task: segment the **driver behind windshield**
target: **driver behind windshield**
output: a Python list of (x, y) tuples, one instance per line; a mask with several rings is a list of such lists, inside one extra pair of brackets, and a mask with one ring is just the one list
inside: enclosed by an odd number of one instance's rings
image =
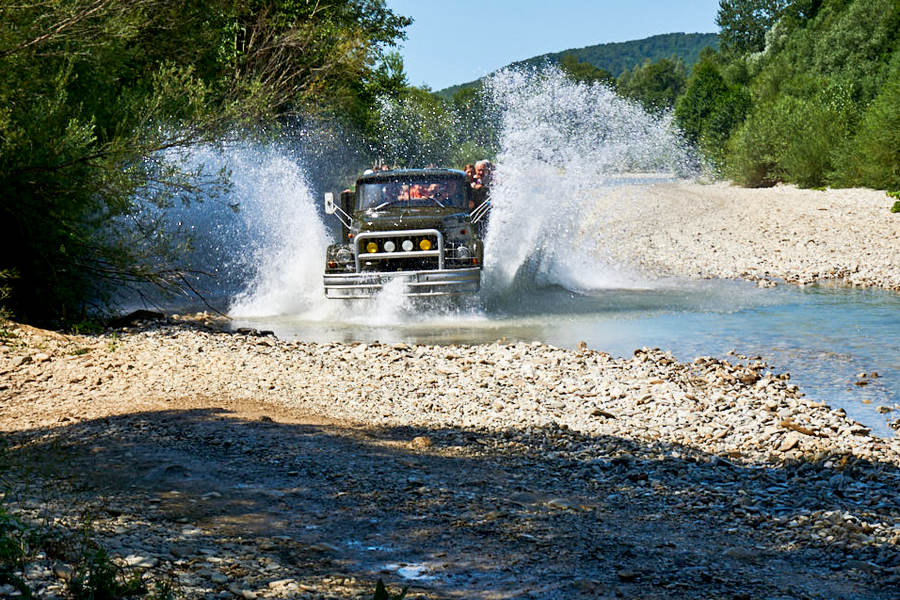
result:
[(392, 206), (403, 205), (411, 207), (419, 207), (438, 206), (444, 208), (451, 206), (461, 207), (464, 201), (462, 182), (454, 180), (429, 181), (425, 180), (413, 180), (405, 183), (398, 181), (376, 184), (365, 184), (359, 192), (360, 204), (361, 208), (378, 210)]
[(424, 199), (429, 197), (429, 193), (428, 195), (426, 189), (421, 183), (415, 183), (410, 186), (409, 191), (409, 200), (419, 200)]

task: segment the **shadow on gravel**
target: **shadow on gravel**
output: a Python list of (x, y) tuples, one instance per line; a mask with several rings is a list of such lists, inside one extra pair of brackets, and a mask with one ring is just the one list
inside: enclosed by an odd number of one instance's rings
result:
[(823, 456), (812, 462), (791, 462), (775, 467), (754, 466), (676, 446), (644, 446), (622, 438), (588, 437), (555, 427), (497, 433), (459, 429), (345, 428), (242, 420), (221, 409), (141, 413), (10, 435), (8, 457), (17, 492), (6, 499), (39, 512), (91, 515), (98, 539), (114, 553), (155, 555), (164, 570), (180, 559), (197, 571), (212, 563), (229, 565), (228, 578), (260, 590), (279, 577), (314, 583), (328, 577), (352, 577), (372, 585), (380, 576), (393, 587), (411, 583), (410, 597), (445, 598), (897, 598), (900, 568), (900, 474), (895, 467), (839, 456)]

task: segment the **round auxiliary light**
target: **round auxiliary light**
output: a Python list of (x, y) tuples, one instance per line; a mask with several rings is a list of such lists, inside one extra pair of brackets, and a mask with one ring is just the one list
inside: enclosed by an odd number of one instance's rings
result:
[(419, 243), (419, 246), (422, 251), (427, 251), (431, 249), (432, 248), (432, 244), (430, 240), (426, 239), (422, 239)]
[(396, 246), (394, 242), (390, 240), (389, 240), (384, 243), (383, 247), (386, 252), (393, 252), (396, 248)]
[(377, 243), (373, 242), (369, 242), (366, 246), (366, 249), (368, 253), (375, 253), (378, 251), (378, 247)]
[(413, 250), (414, 246), (413, 241), (408, 239), (403, 241), (401, 246), (403, 250), (408, 252), (412, 250)]

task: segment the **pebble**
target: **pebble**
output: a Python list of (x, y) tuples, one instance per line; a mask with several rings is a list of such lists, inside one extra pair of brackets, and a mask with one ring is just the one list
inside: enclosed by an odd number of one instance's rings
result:
[(158, 558), (147, 556), (130, 554), (124, 557), (124, 562), (127, 566), (135, 568), (142, 568), (147, 569), (155, 567), (160, 563)]
[(431, 447), (433, 444), (432, 440), (426, 436), (416, 436), (410, 443), (410, 448), (417, 450), (422, 450)]

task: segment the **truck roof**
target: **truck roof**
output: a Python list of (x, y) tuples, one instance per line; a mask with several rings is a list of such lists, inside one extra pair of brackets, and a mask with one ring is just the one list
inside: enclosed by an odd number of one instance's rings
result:
[(465, 178), (465, 173), (461, 170), (441, 168), (426, 168), (424, 169), (400, 169), (385, 171), (378, 171), (360, 176), (357, 180), (357, 184), (365, 183), (397, 181), (407, 180), (413, 178), (432, 178), (436, 179)]

